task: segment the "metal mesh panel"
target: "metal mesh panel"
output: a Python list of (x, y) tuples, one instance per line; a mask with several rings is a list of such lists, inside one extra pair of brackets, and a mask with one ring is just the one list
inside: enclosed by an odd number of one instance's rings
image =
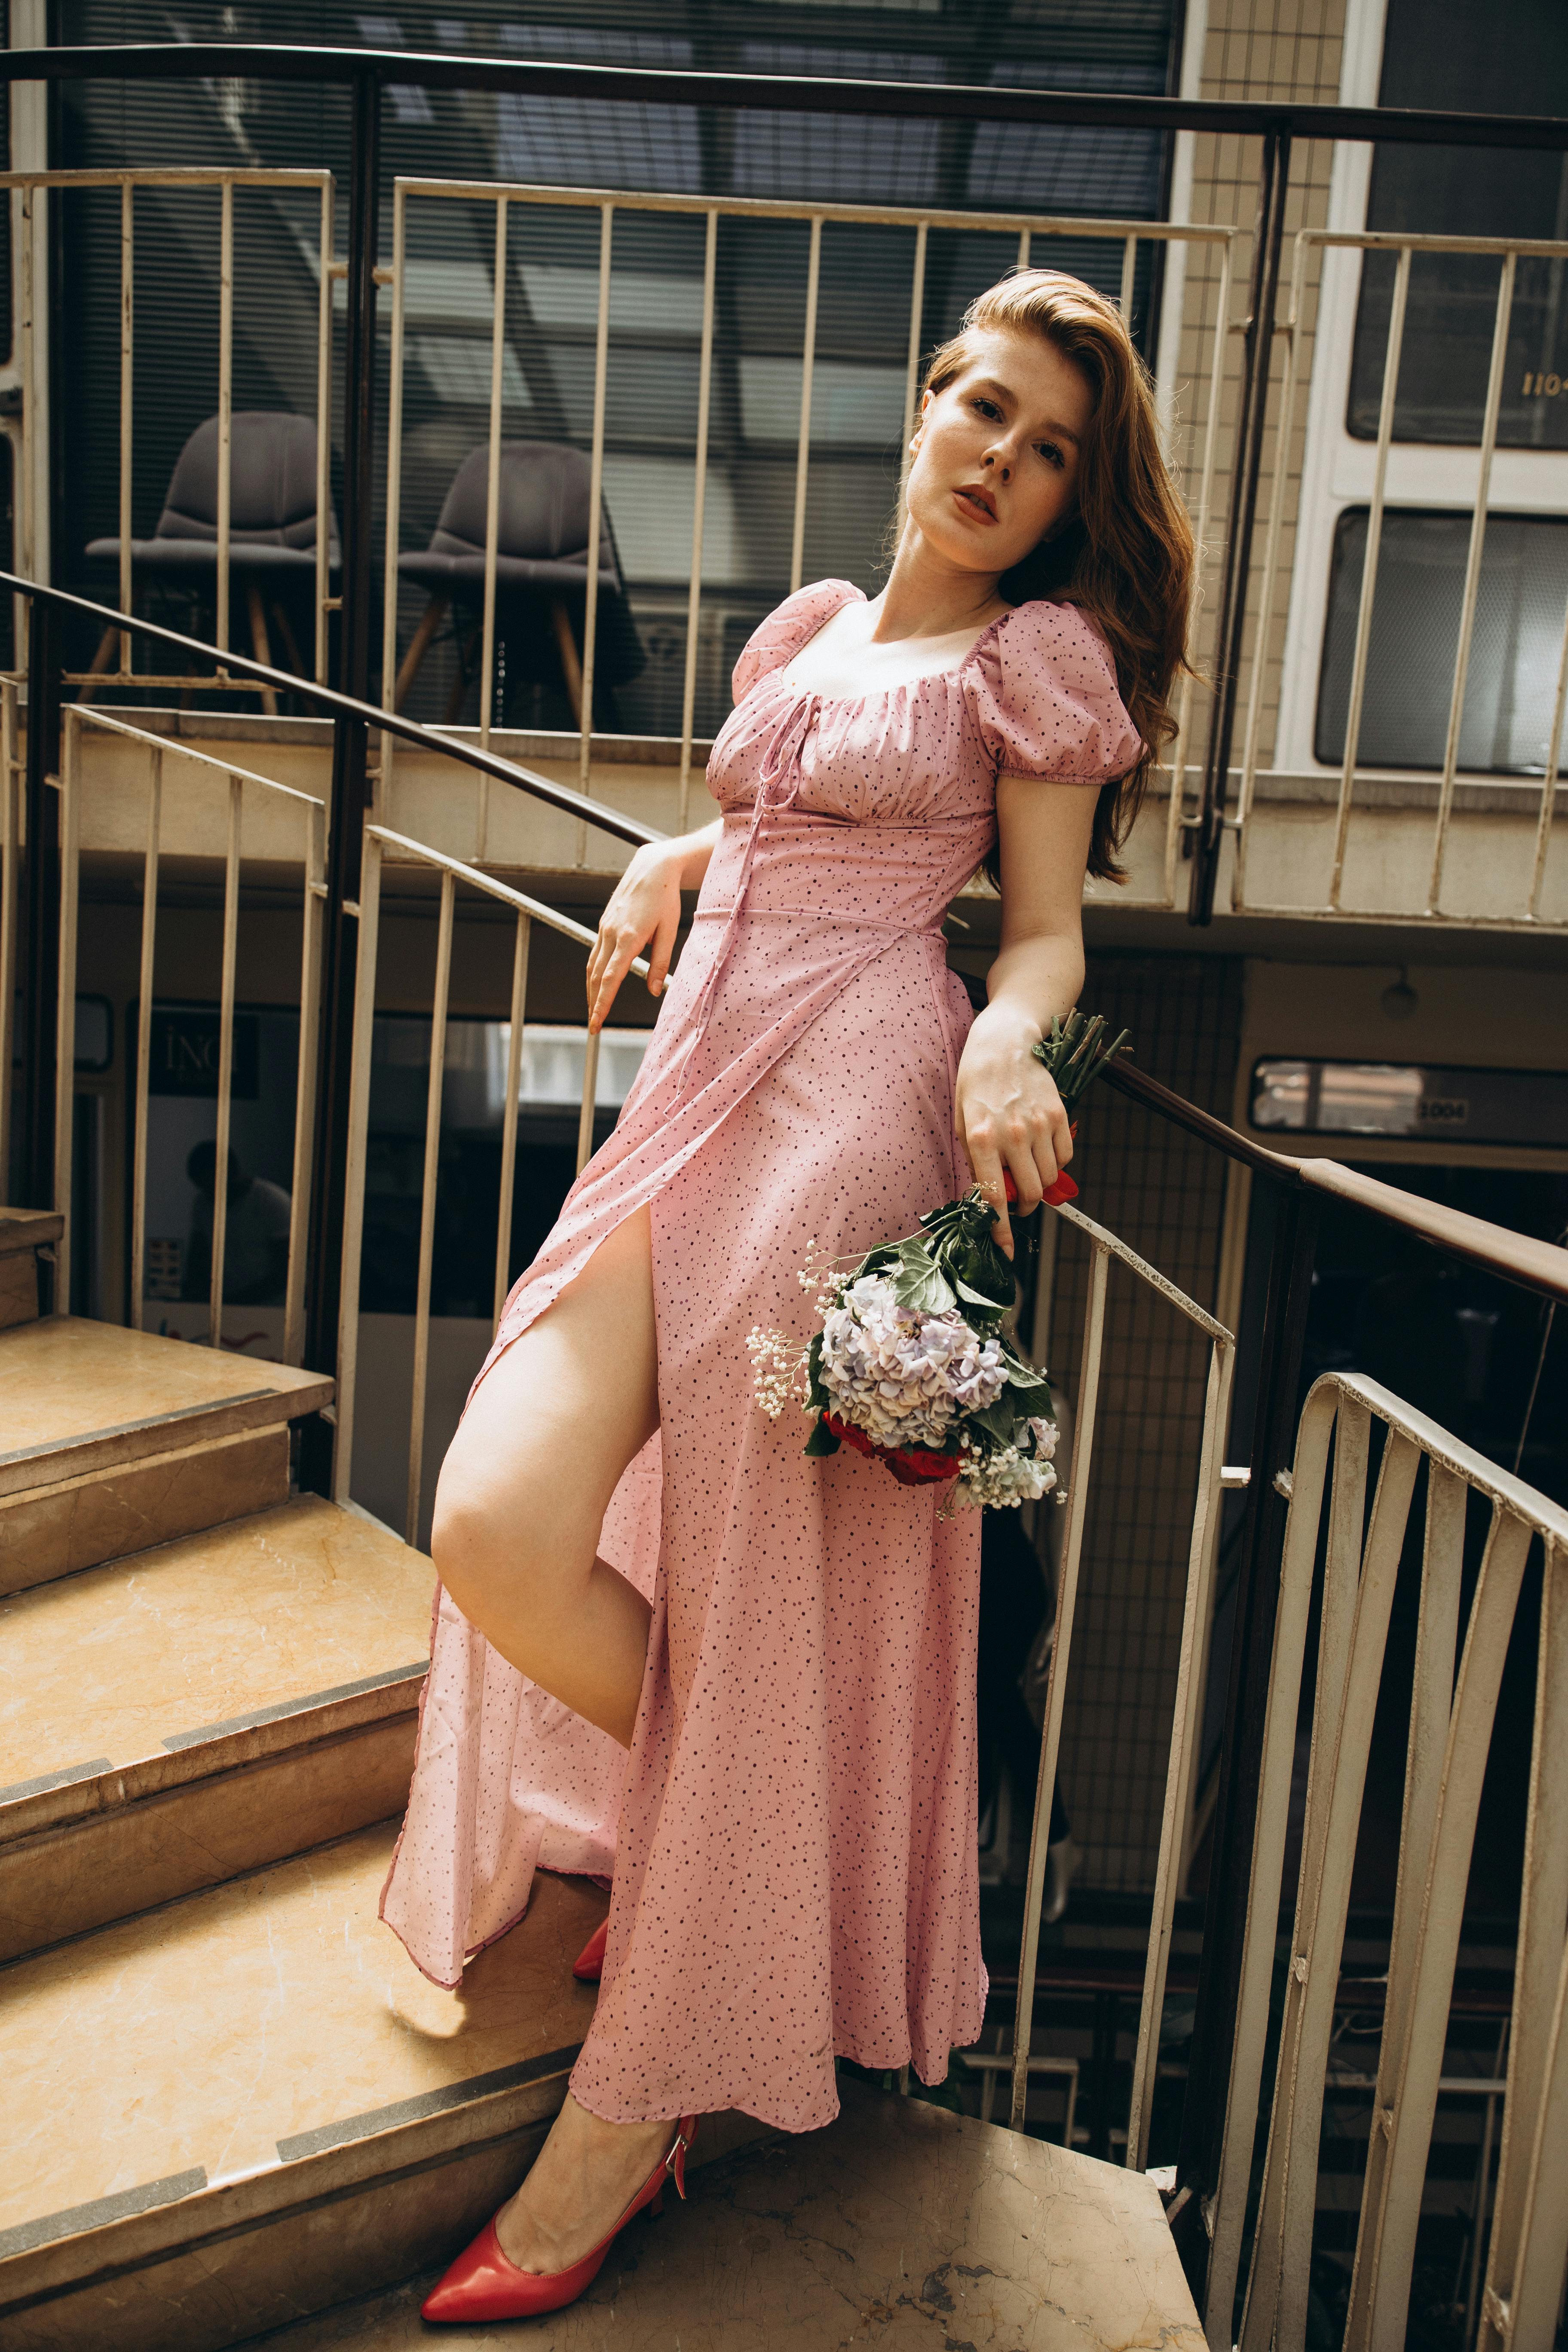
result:
[[(1084, 1557), (1085, 1575), (1068, 1686), (1059, 1776), (1089, 1886), (1142, 1893), (1153, 1886), (1204, 1403), (1207, 1346), (1162, 1299), (1113, 1269)], [(1212, 1306), (1219, 1262), (1224, 1172), (1203, 1145), (1107, 1090), (1089, 1097), (1076, 1166), (1086, 1208), (1199, 1301)], [(1092, 956), (1081, 1002), (1132, 1033), (1139, 1066), (1195, 1103), (1222, 1114), (1228, 1109), (1241, 1014), (1240, 963), (1231, 958)], [(1070, 1396), (1082, 1330), (1088, 1253), (1063, 1230), (1048, 1360), (1056, 1385)]]

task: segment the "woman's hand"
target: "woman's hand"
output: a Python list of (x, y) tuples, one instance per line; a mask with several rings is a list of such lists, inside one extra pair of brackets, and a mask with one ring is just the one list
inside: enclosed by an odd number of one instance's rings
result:
[(975, 1181), (997, 1216), (995, 1240), (1009, 1257), (1015, 1250), (1005, 1190), (1005, 1172), (1010, 1172), (1017, 1191), (1016, 1213), (1029, 1215), (1072, 1157), (1073, 1144), (1068, 1118), (1053, 1080), (1031, 1050), (1042, 1035), (1040, 1026), (1006, 999), (996, 999), (974, 1019), (960, 1062), (955, 1096), (957, 1133)]
[(659, 996), (666, 982), (680, 920), (683, 871), (692, 845), (688, 840), (647, 845), (637, 849), (605, 906), (587, 966), (588, 1028), (596, 1033), (601, 1027), (635, 959), (651, 941), (647, 985), (651, 995)]

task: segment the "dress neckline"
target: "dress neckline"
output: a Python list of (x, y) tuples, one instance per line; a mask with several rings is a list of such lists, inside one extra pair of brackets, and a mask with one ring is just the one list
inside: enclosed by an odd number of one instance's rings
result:
[(901, 692), (910, 692), (941, 681), (961, 678), (994, 633), (1018, 609), (1011, 606), (984, 628), (958, 664), (879, 687), (872, 687), (855, 693), (826, 694), (787, 679), (788, 668), (849, 602), (869, 603), (864, 593), (851, 584), (851, 593), (821, 619), (779, 667), (766, 672), (759, 683), (771, 682), (784, 688), (795, 700), (815, 699), (822, 709), (863, 703)]

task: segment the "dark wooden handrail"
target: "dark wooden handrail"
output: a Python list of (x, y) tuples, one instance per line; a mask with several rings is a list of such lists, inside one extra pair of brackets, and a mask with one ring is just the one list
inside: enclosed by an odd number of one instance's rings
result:
[(1278, 1152), (1256, 1143), (1208, 1112), (1200, 1109), (1120, 1056), (1101, 1072), (1108, 1085), (1269, 1181), (1343, 1200), (1440, 1249), (1464, 1258), (1542, 1296), (1568, 1302), (1568, 1249), (1497, 1226), (1486, 1220), (1425, 1200), (1328, 1158), (1304, 1158)]

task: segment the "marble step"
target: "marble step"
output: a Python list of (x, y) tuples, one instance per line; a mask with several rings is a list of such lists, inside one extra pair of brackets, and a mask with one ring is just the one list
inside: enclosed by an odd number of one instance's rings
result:
[(571, 1962), (604, 1914), (605, 1897), (590, 1882), (540, 1874), (527, 1920), (472, 1962), (460, 1992), (442, 1991), (421, 1976), (375, 1913), (396, 1830), (390, 1822), (0, 1969), (0, 2062), (8, 2122), (0, 2145), (0, 2347), (107, 2352), (189, 2352), (237, 2343), (450, 2256), (520, 2177), (561, 2100), (596, 1995), (572, 1979)]
[(428, 1640), (434, 1574), (430, 1562), (374, 1520), (311, 1496), (278, 1507), (0, 1600), (0, 1959), (36, 1950), (342, 1835), (401, 1810), (406, 1792)]
[(0, 1206), (0, 1332), (37, 1319), (40, 1314), (40, 1262), (52, 1263), (54, 1249), (63, 1231), (63, 1218), (58, 1213)]
[(289, 1423), (330, 1403), (333, 1383), (322, 1375), (82, 1318), (58, 1317), (0, 1330), (0, 1593), (15, 1591), (282, 1501), (289, 1492)]
[[(552, 2352), (827, 2352), (827, 2347), (877, 2346), (883, 2352), (1204, 2352), (1204, 2337), (1156, 2190), (1144, 2176), (841, 2077), (841, 2115), (820, 2133), (777, 2136), (710, 2164), (689, 2182), (688, 2201), (651, 2225), (634, 2224), (614, 2248), (588, 2294), (531, 2338)], [(287, 2326), (267, 2337), (268, 2352), (422, 2352), (434, 2341), (417, 2309), (437, 2273), (433, 2266), (403, 2284)], [(514, 2332), (479, 2326), (441, 2329), (441, 2340), (456, 2347), (500, 2347)]]

